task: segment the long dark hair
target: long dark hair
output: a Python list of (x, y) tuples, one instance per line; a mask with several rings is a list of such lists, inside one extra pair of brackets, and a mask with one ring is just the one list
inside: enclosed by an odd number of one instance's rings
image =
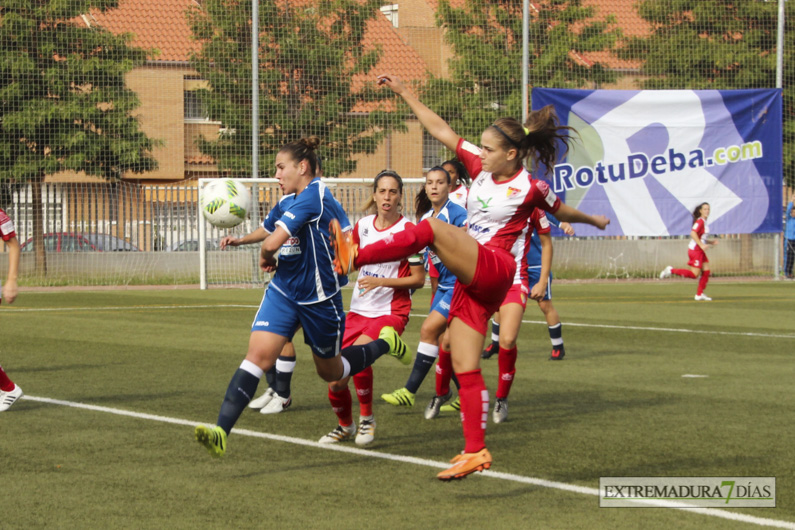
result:
[[(425, 185), (424, 184), (418, 193), (415, 199), (415, 210), (417, 222), (421, 218), (423, 214), (430, 210), (433, 206), (431, 201), (425, 189)], [(447, 170), (440, 166), (435, 166), (428, 171), (426, 175), (426, 182), (427, 180), (427, 175), (429, 175), (433, 172), (440, 171), (446, 175), (448, 185), (451, 184), (452, 180), (451, 176)]]
[(453, 158), (444, 162), (441, 164), (442, 168), (446, 165), (452, 165), (456, 170), (457, 176), (461, 179), (461, 183), (468, 189), (471, 183), (471, 178), (468, 172), (465, 167), (457, 158)]
[(565, 148), (562, 154), (567, 154), (569, 147), (569, 143), (576, 132), (573, 128), (561, 125), (552, 104), (530, 113), (524, 125), (514, 118), (498, 118), (491, 127), (498, 132), (499, 142), (504, 149), (516, 149), (518, 153), (517, 158), (521, 161), (530, 158), (536, 170), (542, 164), (549, 172), (558, 159), (558, 151), (562, 143)]
[(314, 178), (320, 167), (319, 158), (316, 151), (321, 141), (317, 136), (306, 137), (284, 145), (278, 152), (288, 153), (293, 161), (299, 163), (305, 160), (308, 162), (310, 171), (309, 172)]
[(700, 204), (693, 210), (692, 214), (694, 222), (700, 218), (702, 209), (705, 205), (709, 205), (709, 203), (705, 202), (704, 202)]
[[(377, 191), (379, 180), (384, 177), (393, 177), (398, 183), (398, 188), (402, 201), (403, 191), (403, 182), (401, 177), (396, 171), (390, 170), (383, 170), (377, 174), (373, 182), (373, 194)], [(367, 201), (362, 209), (365, 213), (371, 210), (375, 204), (375, 201), (372, 195)]]

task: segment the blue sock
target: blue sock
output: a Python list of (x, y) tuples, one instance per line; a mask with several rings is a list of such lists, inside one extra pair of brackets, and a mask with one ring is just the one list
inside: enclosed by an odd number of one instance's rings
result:
[(412, 371), (406, 383), (405, 388), (411, 393), (416, 394), (419, 388), (438, 357), (438, 353), (439, 347), (431, 344), (420, 342), (417, 349), (417, 354)]
[(296, 361), (295, 357), (287, 357), (279, 356), (275, 364), (275, 385), (274, 389), (279, 396), (285, 399), (289, 398), (291, 394), (291, 379), (295, 367)]
[(348, 361), (350, 367), (350, 371), (347, 375), (355, 375), (374, 363), (380, 356), (389, 352), (390, 346), (384, 339), (378, 339), (367, 344), (350, 346), (341, 350), (341, 356)]
[(223, 402), (220, 409), (217, 423), (228, 435), (231, 430), (243, 411), (255, 394), (259, 381), (264, 372), (251, 362), (244, 360), (240, 367), (236, 371), (231, 379)]

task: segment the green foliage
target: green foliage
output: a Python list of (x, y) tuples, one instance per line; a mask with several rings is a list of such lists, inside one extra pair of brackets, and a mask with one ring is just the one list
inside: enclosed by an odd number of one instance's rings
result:
[(150, 153), (156, 143), (141, 131), (137, 119), (131, 114), (139, 104), (137, 96), (123, 84), (125, 74), (145, 61), (146, 52), (129, 46), (130, 36), (117, 36), (98, 27), (88, 28), (74, 20), (91, 9), (106, 10), (117, 6), (118, 0), (46, 1), (0, 0), (0, 180), (26, 181), (61, 171), (74, 171), (109, 178), (120, 178), (125, 171), (142, 172), (156, 168), (156, 162)]
[[(621, 57), (643, 61), (642, 72), (650, 77), (641, 84), (644, 89), (729, 89), (772, 88), (776, 86), (777, 2), (746, 1), (742, 2), (727, 2), (720, 0), (668, 0), (664, 2), (645, 0), (638, 5), (638, 13), (655, 28), (648, 37), (636, 37), (628, 40), (619, 52)], [(785, 83), (783, 92), (784, 144), (784, 170), (785, 180), (789, 186), (795, 186), (795, 90), (790, 83)], [(784, 51), (784, 72), (791, 72), (795, 64), (795, 28), (792, 21), (795, 16), (795, 6), (791, 1), (785, 3), (786, 19)]]
[[(423, 89), (423, 101), (448, 121), (456, 133), (476, 143), (483, 129), (497, 118), (504, 116), (522, 117), (522, 2), (506, 1), (468, 0), (463, 8), (453, 8), (448, 0), (440, 0), (436, 22), (445, 29), (445, 39), (456, 55), (450, 62), (450, 79), (432, 78)], [(610, 20), (594, 20), (594, 7), (586, 7), (581, 0), (549, 0), (533, 4), (541, 9), (531, 11), (529, 27), (529, 85), (534, 86), (576, 88), (613, 81), (616, 75), (599, 64), (588, 65), (578, 54), (610, 49), (619, 35), (619, 31), (607, 28)]]
[[(384, 91), (378, 91), (372, 82), (361, 84), (356, 77), (369, 73), (379, 60), (380, 50), (365, 47), (363, 41), (367, 22), (379, 12), (380, 0), (339, 0), (319, 2), (315, 4), (264, 0), (259, 2), (260, 26), (259, 56), (260, 178), (271, 172), (276, 152), (284, 144), (307, 136), (318, 136), (321, 140), (324, 174), (333, 177), (356, 169), (355, 154), (372, 154), (390, 129), (398, 128), (397, 117), (382, 110), (365, 113), (356, 112), (359, 107), (383, 108), (381, 103), (393, 99)], [(240, 177), (251, 176), (251, 54), (250, 1), (209, 0), (191, 10), (188, 16), (193, 35), (201, 44), (201, 50), (192, 57), (191, 64), (209, 84), (209, 89), (200, 91), (202, 101), (210, 118), (221, 123), (232, 133), (198, 141), (201, 151), (214, 157), (220, 169)]]

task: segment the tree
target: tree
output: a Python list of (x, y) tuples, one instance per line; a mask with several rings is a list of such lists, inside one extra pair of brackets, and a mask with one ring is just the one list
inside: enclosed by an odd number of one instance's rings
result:
[[(389, 130), (400, 127), (394, 113), (384, 112), (382, 104), (393, 100), (387, 92), (377, 90), (372, 82), (361, 81), (363, 75), (369, 74), (380, 58), (380, 50), (365, 46), (364, 39), (367, 21), (379, 14), (380, 0), (332, 0), (312, 3), (259, 0), (259, 117), (260, 174), (271, 171), (276, 152), (283, 144), (311, 135), (320, 137), (324, 173), (329, 177), (356, 170), (355, 154), (374, 152)], [(218, 138), (197, 140), (200, 150), (214, 158), (220, 170), (242, 177), (251, 176), (251, 96), (251, 0), (207, 0), (190, 11), (188, 18), (194, 36), (201, 44), (201, 49), (192, 57), (191, 64), (208, 83), (210, 87), (200, 91), (201, 100), (210, 119), (221, 123), (225, 126)]]
[(156, 162), (150, 153), (155, 143), (140, 130), (138, 121), (130, 114), (139, 104), (137, 96), (124, 85), (124, 75), (145, 60), (147, 52), (129, 46), (130, 36), (118, 36), (97, 27), (89, 28), (73, 20), (92, 9), (103, 11), (116, 7), (118, 0), (85, 0), (64, 2), (57, 0), (0, 0), (0, 180), (32, 184), (33, 222), (37, 274), (46, 274), (41, 191), (45, 176), (63, 171), (83, 172), (108, 179), (120, 179), (126, 171), (141, 172), (155, 169)]
[[(668, 0), (664, 2), (645, 0), (638, 5), (638, 14), (654, 28), (649, 36), (630, 39), (619, 53), (626, 58), (643, 60), (642, 72), (650, 77), (643, 82), (642, 87), (649, 89), (727, 89), (772, 88), (776, 86), (777, 2), (758, 1), (728, 2), (717, 0)], [(790, 1), (785, 3), (786, 19), (784, 54), (784, 71), (786, 75), (783, 93), (783, 108), (784, 172), (786, 184), (795, 187), (795, 87), (792, 82), (792, 72), (795, 65), (795, 28), (792, 21), (795, 14), (795, 5)]]
[[(440, 0), (437, 12), (437, 23), (446, 30), (445, 39), (455, 52), (450, 64), (450, 79), (432, 78), (423, 89), (424, 101), (451, 124), (458, 134), (472, 141), (479, 142), (479, 135), (485, 127), (499, 117), (506, 116), (522, 117), (522, 1), (467, 0), (462, 8), (453, 8), (448, 0)], [(577, 88), (614, 81), (616, 75), (599, 63), (590, 64), (580, 54), (610, 49), (619, 35), (618, 30), (608, 28), (613, 18), (594, 20), (594, 8), (583, 6), (582, 0), (546, 0), (532, 3), (537, 8), (531, 11), (529, 23), (529, 85), (534, 86)]]

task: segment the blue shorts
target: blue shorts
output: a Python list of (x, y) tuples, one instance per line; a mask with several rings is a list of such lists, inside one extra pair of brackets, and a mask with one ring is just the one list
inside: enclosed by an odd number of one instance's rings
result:
[[(531, 289), (539, 281), (540, 277), (541, 267), (528, 267), (527, 271), (528, 273), (528, 283)], [(544, 297), (543, 296), (542, 301), (550, 300), (552, 298), (551, 293), (551, 285), (553, 278), (552, 272), (550, 272)]]
[(252, 324), (251, 331), (267, 331), (287, 338), (291, 340), (299, 326), (303, 327), (304, 341), (319, 358), (332, 358), (339, 355), (345, 328), (345, 315), (343, 308), (341, 291), (324, 301), (305, 305), (298, 304), (275, 288), (269, 287), (265, 292), (262, 301)]
[(447, 289), (437, 288), (437, 290), (431, 304), (431, 311), (435, 311), (440, 314), (446, 319), (448, 318), (454, 289), (452, 288)]

